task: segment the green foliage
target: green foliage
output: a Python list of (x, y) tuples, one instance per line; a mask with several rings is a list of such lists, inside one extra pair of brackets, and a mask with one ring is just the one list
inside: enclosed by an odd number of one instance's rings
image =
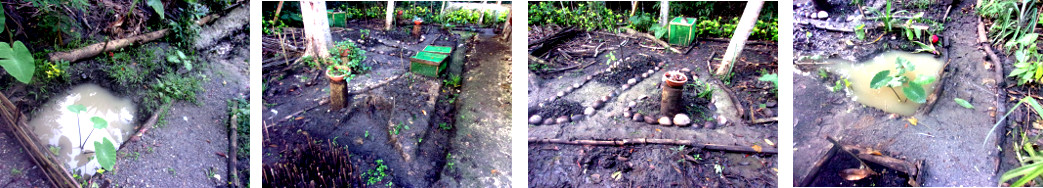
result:
[(954, 98), (954, 101), (961, 106), (968, 109), (972, 109), (975, 107), (967, 101), (963, 99), (959, 98)]
[(987, 0), (977, 7), (977, 13), (984, 18), (988, 19), (992, 19), (992, 24), (987, 33), (989, 38), (993, 44), (997, 45), (1020, 39), (1025, 35), (1032, 33), (1038, 23), (1039, 11), (1036, 1), (1025, 1), (1019, 5), (1019, 0)]
[(473, 24), (478, 22), (479, 18), (482, 14), (476, 10), (459, 9), (457, 10), (451, 11), (445, 15), (445, 22), (449, 23), (462, 24)]
[(95, 116), (90, 119), (90, 121), (93, 123), (93, 127), (96, 129), (103, 129), (107, 127), (108, 126), (108, 122), (104, 119), (100, 117), (96, 116)]
[[(48, 60), (42, 59), (37, 59), (36, 62), (36, 75), (45, 75), (44, 79), (48, 81), (55, 80), (64, 80), (69, 77), (69, 73), (66, 71), (69, 67), (69, 62), (64, 60), (57, 62), (52, 62)], [(39, 79), (38, 79), (38, 81), (44, 81)]]
[(372, 185), (380, 183), (388, 176), (387, 172), (388, 168), (383, 162), (385, 162), (381, 159), (376, 159), (376, 168), (368, 170), (361, 175), (366, 181), (366, 185)]
[(95, 150), (95, 157), (103, 168), (109, 171), (113, 171), (117, 156), (116, 148), (113, 143), (107, 137), (100, 142), (96, 141), (94, 142)]
[[(737, 25), (738, 17), (734, 17), (731, 19), (721, 20), (724, 18), (718, 17), (714, 19), (704, 17), (696, 19), (699, 20), (695, 27), (697, 35), (702, 37), (723, 38), (730, 38), (734, 31)], [(778, 35), (776, 30), (774, 35)], [(770, 26), (761, 26), (767, 28)], [(763, 32), (769, 32), (767, 31), (760, 31)], [(777, 24), (777, 20), (774, 22)], [(774, 29), (777, 30), (777, 26)]]
[[(917, 103), (922, 103), (926, 102), (926, 93), (923, 88), (922, 85), (930, 84), (936, 79), (931, 76), (925, 75), (917, 75), (917, 81), (910, 81), (905, 75), (906, 73), (914, 70), (914, 65), (910, 62), (900, 57), (896, 58), (896, 74), (892, 75), (890, 70), (883, 70), (874, 75), (870, 83), (871, 88), (876, 89), (886, 86), (890, 88), (893, 92), (895, 87), (901, 87), (903, 92), (907, 98)], [(900, 99), (896, 92), (894, 95)]]
[(629, 18), (630, 25), (627, 26), (638, 31), (647, 32), (650, 30), (653, 25), (658, 25), (658, 18), (653, 15), (649, 13), (643, 12), (639, 12)]
[(443, 129), (444, 130), (450, 130), (452, 127), (452, 125), (450, 125), (444, 122), (440, 123), (439, 124), (439, 128)]
[(159, 16), (160, 14), (160, 19), (165, 19), (165, 15), (164, 8), (163, 4), (161, 0), (147, 0), (146, 4), (152, 8)]
[(31, 81), (36, 68), (35, 65), (35, 61), (31, 53), (21, 41), (15, 41), (12, 46), (5, 42), (0, 42), (0, 67), (3, 67), (6, 72), (20, 82), (27, 84)]
[[(1043, 162), (1043, 152), (1037, 151), (1034, 141), (1038, 139), (1030, 139), (1027, 137), (1025, 132), (1021, 132), (1021, 143), (1014, 143), (1014, 147), (1017, 151), (1017, 158), (1020, 163), (1021, 167), (1009, 170), (1002, 175), (1000, 183), (1006, 182), (1020, 176), (1018, 180), (1011, 184), (1010, 187), (1022, 187), (1030, 181), (1035, 181), (1037, 187), (1040, 182), (1043, 182)], [(1024, 154), (1020, 151), (1023, 150)]]
[(62, 39), (65, 35), (78, 38), (79, 34), (75, 31), (80, 30), (79, 26), (82, 25), (74, 18), (80, 16), (68, 11), (66, 7), (83, 12), (90, 3), (86, 0), (27, 0), (26, 2), (31, 3), (33, 8), (38, 10), (30, 17), (35, 27), (41, 28), (45, 31), (50, 31), (50, 33), (40, 33), (41, 36), (55, 36), (56, 43), (60, 45)]
[(80, 104), (75, 104), (67, 106), (67, 109), (71, 112), (78, 114), (82, 112), (86, 111), (86, 107), (84, 105)]
[(283, 20), (279, 19), (280, 20), (270, 20), (262, 21), (262, 26), (263, 24), (262, 30), (265, 35), (269, 35), (280, 34), (282, 33), (283, 29), (288, 27)]
[[(360, 74), (365, 73), (372, 68), (363, 64), (367, 57), (366, 55), (366, 51), (357, 46), (354, 42), (348, 40), (342, 41), (336, 42), (334, 46), (330, 51), (332, 59), (327, 66), (347, 66), (351, 68), (351, 73), (355, 73)], [(347, 58), (347, 61), (340, 60), (343, 58)]]
[(167, 73), (158, 78), (155, 83), (152, 84), (147, 93), (143, 103), (146, 107), (146, 109), (153, 110), (163, 104), (169, 103), (175, 100), (183, 100), (198, 104), (196, 97), (196, 93), (202, 91), (202, 87), (199, 80), (191, 76), (174, 73)]
[(184, 11), (179, 18), (168, 21), (168, 25), (170, 28), (171, 33), (167, 35), (167, 41), (172, 43), (184, 49), (191, 49), (192, 45), (191, 44), (198, 35), (201, 26), (196, 25), (196, 20), (206, 15), (201, 10), (205, 9), (202, 5), (194, 3), (188, 3), (187, 8), (181, 10)]
[(855, 31), (856, 37), (860, 40), (865, 40), (866, 33), (865, 24), (859, 24), (859, 25), (855, 27)]
[(1014, 56), (1016, 61), (1014, 64), (1014, 68), (1008, 76), (1017, 78), (1018, 82), (1018, 85), (1022, 85), (1026, 83), (1043, 81), (1043, 63), (1039, 62), (1043, 59), (1043, 55), (1037, 52), (1036, 45), (1031, 45), (1026, 48), (1015, 51)]
[(189, 56), (187, 56), (180, 50), (174, 50), (174, 52), (169, 53), (166, 57), (167, 62), (170, 63), (181, 64), (186, 70), (190, 71), (193, 69), (193, 65), (192, 60)]
[(529, 3), (529, 23), (533, 25), (538, 25), (555, 24), (561, 26), (575, 26), (589, 31), (601, 29), (614, 29), (616, 25), (622, 18), (622, 14), (616, 14), (605, 6), (605, 2), (570, 2), (569, 5), (565, 5), (561, 2), (539, 2), (539, 3)]
[(447, 79), (443, 80), (443, 81), (445, 85), (450, 87), (451, 88), (457, 88), (461, 86), (461, 80), (462, 80), (461, 76), (455, 74), (451, 74)]
[(778, 21), (777, 17), (772, 17), (767, 20), (758, 20), (754, 28), (751, 30), (750, 39), (760, 40), (764, 40), (777, 41), (778, 39)]

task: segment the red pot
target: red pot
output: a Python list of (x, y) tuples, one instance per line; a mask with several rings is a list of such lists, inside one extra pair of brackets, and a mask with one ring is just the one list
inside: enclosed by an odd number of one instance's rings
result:
[(332, 69), (327, 69), (327, 71), (325, 73), (327, 77), (332, 81), (330, 82), (343, 82), (346, 75), (347, 74), (335, 75), (331, 72), (335, 69), (342, 69), (349, 70), (350, 72), (350, 68), (345, 67), (341, 66), (339, 66)]
[(665, 73), (663, 79), (667, 86), (677, 88), (683, 87), (683, 86), (688, 80), (687, 75), (686, 77), (683, 73), (676, 71), (672, 71)]
[(422, 21), (417, 20), (413, 22), (415, 23), (413, 24), (418, 25), (420, 25), (424, 22)]

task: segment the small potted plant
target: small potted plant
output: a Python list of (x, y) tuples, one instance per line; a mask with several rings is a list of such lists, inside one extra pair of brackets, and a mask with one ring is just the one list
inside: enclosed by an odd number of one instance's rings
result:
[(351, 76), (351, 68), (338, 59), (336, 58), (331, 58), (328, 60), (331, 64), (327, 67), (326, 74), (332, 82), (341, 82), (345, 80), (345, 78)]
[(663, 79), (667, 86), (676, 88), (683, 87), (683, 86), (688, 80), (687, 76), (686, 76), (682, 73), (678, 71), (670, 71), (666, 73), (665, 72)]
[(423, 23), (423, 19), (419, 17), (414, 17), (413, 21), (415, 25), (421, 25)]

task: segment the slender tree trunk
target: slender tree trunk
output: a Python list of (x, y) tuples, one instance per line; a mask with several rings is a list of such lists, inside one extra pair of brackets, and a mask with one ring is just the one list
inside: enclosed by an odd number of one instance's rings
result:
[(512, 30), (511, 31), (512, 19), (512, 13), (511, 9), (508, 9), (507, 12), (508, 15), (503, 27), (502, 34), (502, 39), (507, 40), (509, 41)]
[(750, 0), (747, 4), (730, 41), (721, 63), (715, 73), (717, 75), (725, 75), (731, 71), (734, 62), (742, 51), (751, 31), (754, 27), (763, 4), (763, 0)]
[(394, 6), (394, 1), (388, 1), (388, 3), (386, 13), (385, 30), (390, 30), (392, 27), (393, 18)]
[(329, 49), (332, 49), (332, 37), (331, 37), (325, 2), (312, 0), (310, 1), (304, 1), (300, 3), (303, 22), (304, 26), (306, 43), (306, 49), (304, 55), (325, 59), (330, 57)]
[(279, 19), (279, 16), (284, 3), (283, 1), (279, 1), (276, 11), (272, 20), (274, 23), (274, 21)]
[(440, 11), (440, 15), (444, 15), (445, 13), (445, 8), (449, 1), (442, 1), (442, 5)]
[(664, 1), (660, 1), (660, 15), (659, 22), (660, 26), (665, 26), (668, 24), (669, 20), (668, 16), (669, 12), (669, 1), (668, 1), (662, 0)]
[(638, 1), (632, 1), (632, 8), (630, 12), (629, 16), (632, 17), (635, 15), (638, 3)]

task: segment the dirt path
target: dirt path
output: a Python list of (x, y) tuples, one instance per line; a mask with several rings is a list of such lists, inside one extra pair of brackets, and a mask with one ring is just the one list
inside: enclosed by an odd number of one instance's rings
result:
[(510, 144), (511, 140), (510, 113), (510, 44), (496, 39), (494, 35), (479, 35), (474, 48), (475, 52), (468, 54), (470, 58), (464, 66), (472, 67), (464, 74), (462, 90), (458, 99), (460, 103), (459, 110), (456, 115), (455, 134), (450, 141), (450, 148), (452, 167), (443, 168), (442, 176), (438, 185), (449, 187), (505, 187), (511, 184)]
[[(965, 1), (952, 7), (951, 21), (945, 23), (946, 29), (941, 35), (952, 41), (942, 47), (943, 53), (942, 60), (949, 60), (950, 64), (946, 71), (948, 79), (940, 83), (943, 88), (932, 113), (912, 116), (919, 120), (919, 125), (912, 125), (904, 118), (889, 118), (886, 112), (864, 106), (850, 99), (841, 92), (835, 93), (828, 90), (835, 79), (824, 79), (801, 66), (803, 72), (794, 73), (794, 124), (794, 163), (795, 181), (801, 180), (808, 174), (813, 163), (821, 158), (831, 145), (824, 137), (831, 136), (841, 139), (841, 143), (877, 149), (886, 154), (909, 160), (925, 160), (926, 177), (923, 186), (993, 186), (998, 182), (996, 178), (998, 161), (997, 149), (998, 139), (996, 135), (984, 140), (994, 120), (989, 114), (989, 107), (995, 105), (996, 80), (991, 79), (993, 72), (983, 66), (983, 56), (973, 36), (977, 36), (977, 17), (973, 12), (974, 1)], [(957, 97), (970, 101), (976, 108), (967, 110), (952, 101)], [(937, 6), (945, 7), (947, 2)], [(798, 29), (795, 33), (806, 32)], [(854, 35), (845, 35), (850, 39)]]
[(228, 146), (228, 112), (227, 101), (231, 99), (246, 96), (249, 90), (248, 74), (249, 38), (245, 32), (240, 32), (205, 49), (198, 50), (200, 62), (209, 62), (200, 74), (205, 76), (202, 80), (203, 91), (197, 94), (201, 106), (187, 102), (176, 102), (171, 105), (168, 113), (163, 120), (167, 124), (151, 128), (140, 141), (131, 143), (120, 150), (116, 173), (108, 176), (114, 185), (130, 187), (208, 187), (226, 185), (228, 180), (227, 164)]

